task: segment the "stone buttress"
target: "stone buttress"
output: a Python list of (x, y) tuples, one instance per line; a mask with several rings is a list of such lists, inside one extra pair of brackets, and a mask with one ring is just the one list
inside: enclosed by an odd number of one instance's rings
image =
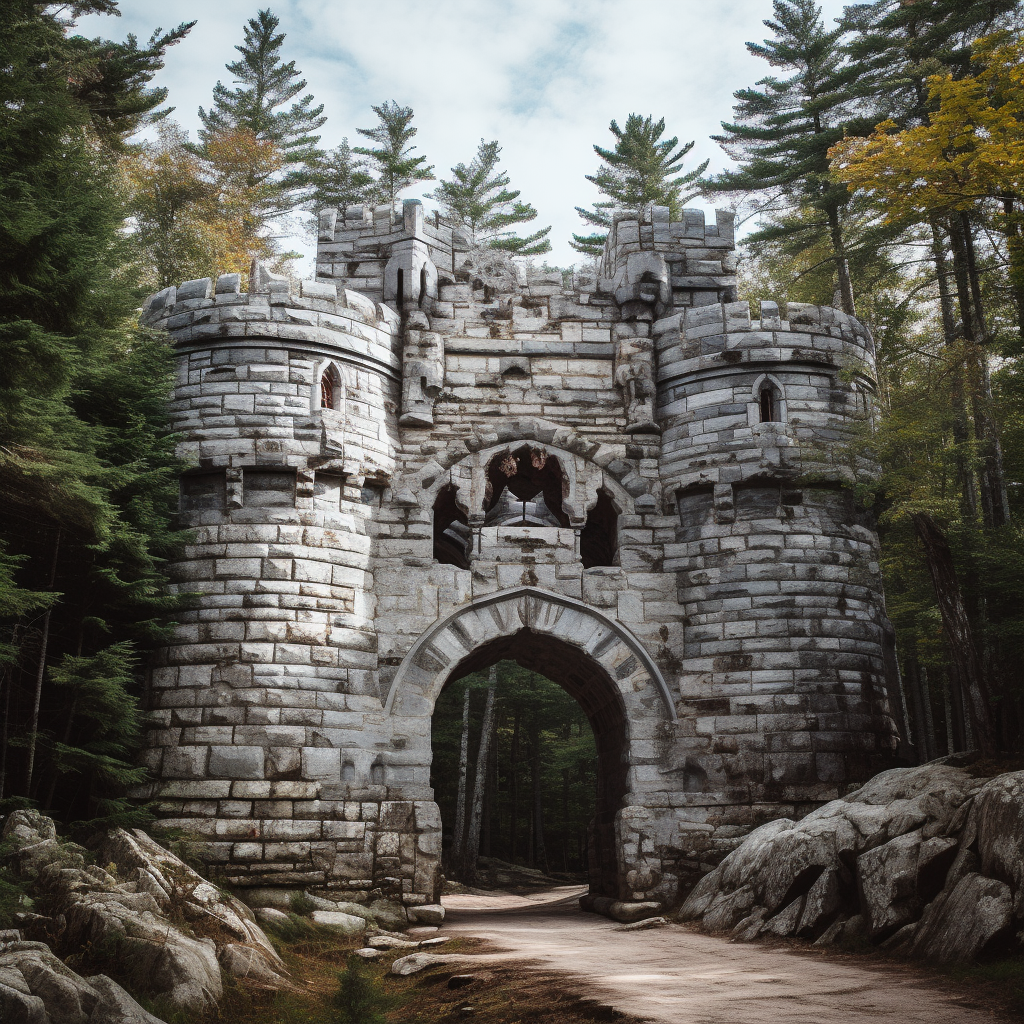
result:
[(163, 290), (147, 302), (143, 322), (167, 331), (179, 357), (171, 420), (191, 469), (181, 480), (181, 523), (192, 531), (174, 586), (197, 595), (150, 674), (152, 721), (145, 758), (155, 780), (140, 789), (165, 820), (196, 838), (211, 869), (236, 886), (307, 886), (360, 899), (382, 894), (416, 905), (437, 899), (442, 827), (430, 785), (430, 727), (434, 703), (447, 682), (506, 657), (546, 673), (580, 702), (598, 740), (599, 788), (590, 844), (592, 890), (615, 898), (667, 900), (768, 816), (800, 814), (882, 766), (897, 744), (888, 695), (894, 692), (873, 525), (853, 499), (852, 485), (873, 471), (850, 452), (851, 427), (870, 423), (874, 383), (872, 339), (859, 323), (833, 310), (790, 305), (787, 322), (766, 302), (757, 323), (737, 299), (731, 215), (686, 210), (677, 222), (662, 207), (616, 216), (604, 256), (593, 272), (530, 275), (413, 201), (400, 212), (354, 207), (321, 215), (316, 281), (295, 284), (254, 264), (246, 294), (233, 274)]

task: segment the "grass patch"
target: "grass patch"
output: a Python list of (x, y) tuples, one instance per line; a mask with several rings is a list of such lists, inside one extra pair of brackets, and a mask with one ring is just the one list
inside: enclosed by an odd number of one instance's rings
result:
[(973, 996), (980, 996), (985, 1005), (1001, 1006), (1008, 1013), (1024, 1016), (1024, 956), (1019, 955), (977, 964), (959, 965), (949, 971), (950, 980), (957, 986), (970, 991)]

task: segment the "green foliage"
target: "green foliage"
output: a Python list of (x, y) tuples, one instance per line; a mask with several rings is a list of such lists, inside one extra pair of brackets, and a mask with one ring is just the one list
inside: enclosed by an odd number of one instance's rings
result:
[(235, 47), (242, 57), (225, 66), (239, 86), (231, 90), (218, 80), (213, 92), (213, 103), (209, 110), (200, 107), (200, 140), (208, 151), (215, 138), (240, 131), (250, 132), (256, 140), (273, 143), (282, 154), (287, 171), (278, 181), (276, 205), (279, 210), (291, 209), (302, 201), (301, 191), (310, 183), (304, 166), (319, 159), (317, 130), (326, 122), (322, 104), (315, 107), (312, 93), (297, 98), (307, 84), (293, 61), (283, 62), (281, 53), (286, 35), (276, 32), (281, 20), (268, 9), (263, 9), (244, 26), (244, 44)]
[(346, 137), (339, 146), (332, 150), (316, 154), (310, 161), (307, 168), (307, 177), (310, 190), (304, 207), (315, 214), (324, 209), (339, 209), (343, 211), (346, 206), (363, 204), (373, 199), (373, 178), (364, 168), (362, 161), (356, 159)]
[[(133, 250), (123, 231), (125, 214), (117, 162), (128, 137), (164, 99), (164, 92), (146, 85), (166, 50), (186, 29), (161, 37), (143, 53), (134, 42), (84, 45), (48, 7), (15, 2), (0, 48), (0, 95), (6, 115), (0, 122), (0, 333), (6, 368), (0, 384), (0, 488), (6, 499), (0, 527), (0, 650), (5, 665), (0, 681), (0, 798), (13, 794), (57, 807), (67, 819), (127, 814), (119, 789), (140, 776), (129, 764), (138, 735), (139, 653), (167, 633), (166, 615), (181, 603), (165, 593), (164, 561), (175, 550), (178, 464), (165, 417), (174, 357), (165, 341), (134, 327), (138, 297), (126, 283)], [(40, 661), (43, 669), (39, 721), (33, 716)], [(105, 81), (83, 97), (82, 82), (102, 73)], [(39, 752), (29, 787), (28, 748)]]
[[(591, 210), (576, 206), (576, 211), (587, 224), (606, 229), (610, 227), (612, 211), (617, 208), (637, 212), (649, 204), (668, 207), (674, 217), (678, 217), (685, 203), (700, 193), (697, 188), (682, 194), (697, 182), (708, 166), (708, 160), (686, 174), (682, 172), (682, 162), (694, 146), (693, 140), (678, 148), (678, 137), (662, 140), (665, 129), (664, 118), (654, 121), (652, 116), (644, 117), (631, 112), (623, 129), (613, 120), (608, 127), (616, 140), (613, 150), (594, 145), (594, 152), (605, 162), (595, 174), (586, 176), (608, 199), (593, 203)], [(595, 257), (601, 254), (607, 230), (584, 236), (574, 234), (571, 244), (575, 250)]]
[(303, 917), (309, 917), (315, 908), (315, 904), (305, 892), (300, 892), (293, 895), (291, 901), (291, 909), (294, 914)]
[(336, 1024), (387, 1024), (389, 1010), (398, 1004), (397, 997), (387, 992), (382, 979), (374, 974), (355, 956), (350, 956), (345, 970), (339, 973), (339, 987), (331, 1002), (336, 1011)]
[(441, 182), (428, 197), (437, 200), (447, 217), (467, 228), (476, 242), (520, 256), (534, 256), (550, 251), (549, 226), (524, 237), (517, 235), (513, 228), (536, 219), (537, 211), (532, 205), (519, 200), (520, 190), (509, 190), (510, 179), (507, 173), (498, 169), (501, 148), (497, 141), (487, 142), (481, 139), (476, 155), (469, 165), (461, 163), (452, 169), (452, 178)]
[(926, 4), (910, 4), (896, 0), (876, 0), (846, 6), (842, 25), (850, 34), (846, 51), (861, 70), (855, 92), (869, 104), (874, 124), (890, 118), (902, 126), (919, 124), (926, 118), (930, 103), (924, 81), (930, 75), (948, 72), (959, 78), (970, 72), (972, 47), (976, 40), (1001, 28), (1012, 26), (1020, 11), (1020, 0), (931, 0)]
[(426, 156), (412, 156), (416, 147), (407, 145), (419, 130), (411, 125), (414, 114), (411, 107), (402, 107), (392, 100), (371, 108), (379, 119), (376, 127), (357, 130), (360, 134), (376, 143), (377, 147), (355, 147), (353, 151), (367, 158), (370, 166), (376, 173), (375, 194), (379, 201), (393, 207), (400, 193), (418, 181), (434, 180), (433, 167), (426, 163)]

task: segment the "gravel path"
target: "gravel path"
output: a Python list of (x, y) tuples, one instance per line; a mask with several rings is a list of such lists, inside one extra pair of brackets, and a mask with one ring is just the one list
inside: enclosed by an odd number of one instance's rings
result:
[(734, 944), (676, 926), (633, 932), (597, 915), (581, 913), (575, 903), (583, 889), (566, 887), (526, 897), (506, 895), (453, 895), (442, 899), (448, 911), (442, 934), (463, 934), (488, 940), (505, 951), (492, 958), (530, 960), (571, 975), (601, 1001), (621, 1011), (656, 1022), (684, 1024), (862, 1024), (890, 1021), (902, 1024), (988, 1024), (1000, 1019), (985, 1011), (967, 1007), (911, 971), (857, 965), (749, 944)]

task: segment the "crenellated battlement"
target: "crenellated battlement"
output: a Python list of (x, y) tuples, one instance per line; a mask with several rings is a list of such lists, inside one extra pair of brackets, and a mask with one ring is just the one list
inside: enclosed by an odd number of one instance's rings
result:
[(750, 302), (744, 301), (716, 304), (683, 310), (655, 323), (652, 330), (658, 355), (658, 384), (670, 382), (688, 374), (708, 373), (755, 364), (774, 363), (817, 364), (855, 373), (874, 384), (874, 342), (870, 332), (860, 321), (837, 309), (809, 304), (789, 303), (787, 320), (782, 320), (778, 304), (765, 300), (760, 303), (760, 319), (751, 319)]

